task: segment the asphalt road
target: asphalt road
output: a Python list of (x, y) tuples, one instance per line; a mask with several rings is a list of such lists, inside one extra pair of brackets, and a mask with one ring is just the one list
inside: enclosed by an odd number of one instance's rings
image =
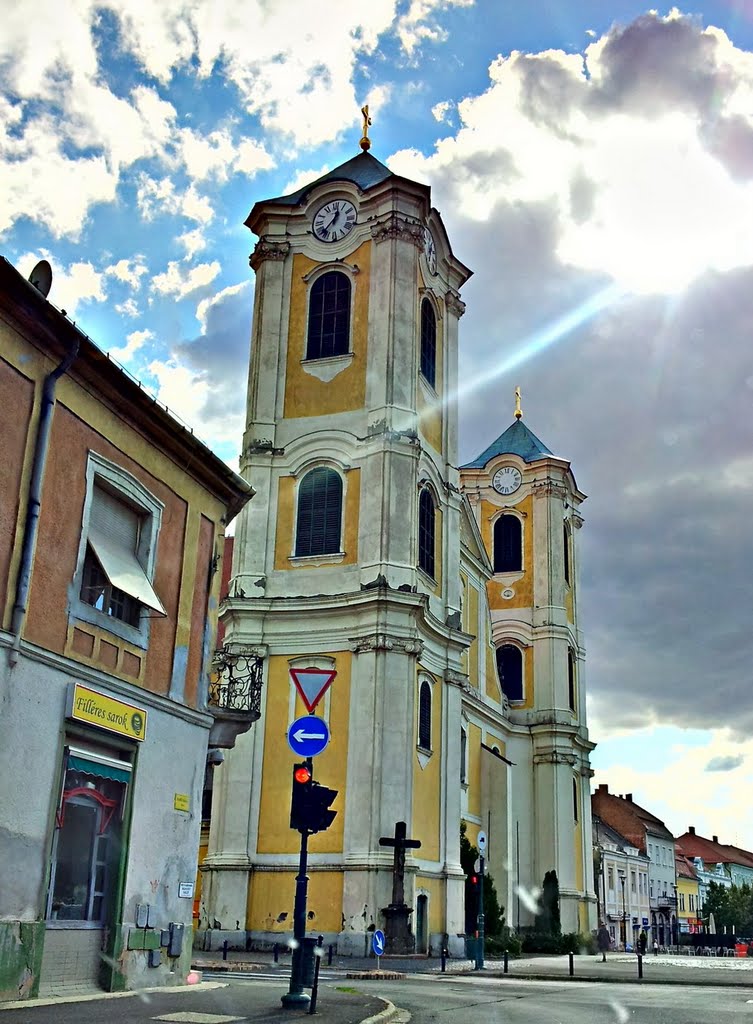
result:
[(357, 982), (362, 991), (379, 993), (412, 1014), (412, 1024), (738, 1024), (753, 1023), (753, 990), (708, 987), (660, 986), (606, 983), (523, 981), (492, 979), (450, 979), (426, 980), (416, 977), (404, 982)]

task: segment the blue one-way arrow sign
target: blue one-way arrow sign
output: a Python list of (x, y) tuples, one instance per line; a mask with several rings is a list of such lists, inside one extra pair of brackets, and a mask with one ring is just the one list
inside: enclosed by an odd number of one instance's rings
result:
[(384, 953), (385, 947), (385, 937), (383, 932), (379, 928), (373, 933), (372, 942), (372, 946), (374, 953), (377, 958), (381, 957)]
[(329, 730), (325, 721), (315, 716), (304, 716), (294, 721), (288, 729), (287, 738), (290, 747), (296, 755), (304, 757), (312, 757), (322, 752), (328, 744), (330, 739)]

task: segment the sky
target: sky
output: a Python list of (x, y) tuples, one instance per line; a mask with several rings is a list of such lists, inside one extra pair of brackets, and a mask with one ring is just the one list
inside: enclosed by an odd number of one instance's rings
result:
[(753, 0), (718, 0), (696, 7), (650, 9), (626, 0), (355, 0), (162, 0), (4, 0), (0, 49), (0, 252), (27, 275), (40, 257), (51, 261), (54, 278), (49, 298), (235, 468), (243, 426), (254, 281), (247, 260), (255, 240), (242, 224), (255, 201), (286, 193), (358, 153), (362, 103), (371, 105), (373, 154), (396, 172), (429, 184), (458, 258), (475, 272), (462, 294), (468, 309), (460, 324), (460, 463), (475, 457), (513, 421), (513, 387), (522, 387), (524, 421), (554, 453), (570, 459), (579, 487), (589, 495), (578, 539), (589, 714), (595, 778), (658, 813), (677, 836), (693, 823), (698, 833), (753, 849), (753, 698), (751, 509), (753, 493)]

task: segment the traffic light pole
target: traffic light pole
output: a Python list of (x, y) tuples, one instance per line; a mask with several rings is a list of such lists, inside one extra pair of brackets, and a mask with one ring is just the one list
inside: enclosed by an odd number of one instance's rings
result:
[[(307, 873), (307, 857), (308, 831), (300, 831), (301, 839), (298, 874), (296, 880), (294, 911), (293, 917), (295, 946), (292, 957), (289, 991), (280, 998), (284, 1008), (308, 1007), (311, 997), (303, 991), (304, 943), (306, 926), (307, 892), (308, 878)], [(306, 765), (313, 774), (312, 758), (306, 758)]]

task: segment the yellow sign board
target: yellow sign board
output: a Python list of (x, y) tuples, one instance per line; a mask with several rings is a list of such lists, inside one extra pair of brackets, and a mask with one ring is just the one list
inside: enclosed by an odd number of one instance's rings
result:
[(121, 701), (79, 684), (74, 684), (69, 717), (142, 742), (145, 738), (147, 723), (147, 710)]
[(174, 793), (174, 809), (180, 811), (184, 811), (188, 812), (190, 809), (189, 794)]

